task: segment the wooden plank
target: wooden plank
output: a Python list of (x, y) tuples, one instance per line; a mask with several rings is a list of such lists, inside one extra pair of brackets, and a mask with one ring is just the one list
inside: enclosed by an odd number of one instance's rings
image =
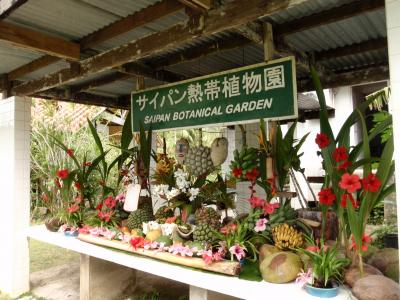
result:
[[(329, 76), (323, 76), (320, 78), (323, 88), (333, 88), (343, 86), (343, 84), (350, 85), (355, 85), (375, 82), (389, 79), (389, 69), (388, 65), (383, 65), (381, 66), (377, 66), (360, 69), (333, 75)], [(303, 80), (297, 82), (298, 92), (308, 92), (314, 90), (313, 84), (311, 80)]]
[(0, 40), (8, 42), (18, 47), (26, 48), (59, 57), (74, 60), (79, 60), (80, 56), (80, 48), (79, 44), (56, 37), (44, 34), (43, 33), (2, 21), (0, 24)]
[(4, 19), (9, 16), (12, 12), (22, 5), (28, 1), (26, 0), (1, 0), (0, 3), (0, 19)]
[(190, 9), (198, 13), (205, 13), (206, 11), (206, 9), (204, 7), (200, 6), (196, 3), (194, 1), (188, 0), (178, 0), (176, 1), (181, 3)]
[[(163, 17), (179, 11), (183, 6), (174, 0), (165, 0), (145, 8), (138, 12), (130, 15), (107, 26), (85, 37), (80, 41), (81, 49), (84, 50), (97, 45), (105, 41), (127, 32)], [(54, 57), (49, 56), (45, 56), (29, 63), (10, 72), (11, 76), (9, 76), (10, 81), (45, 67), (57, 61)]]
[(388, 48), (387, 47), (387, 37), (383, 38), (379, 38), (355, 44), (348, 46), (341, 47), (334, 49), (319, 52), (315, 53), (315, 60), (318, 61), (328, 60), (334, 58), (346, 56), (366, 52), (384, 49)]
[(15, 69), (8, 74), (8, 78), (12, 81), (24, 76), (25, 75), (33, 72), (39, 69), (43, 68), (56, 62), (60, 59), (60, 58), (52, 56), (46, 55), (42, 57), (35, 60), (16, 69)]
[(123, 73), (117, 72), (118, 73), (113, 73), (93, 80), (79, 85), (75, 85), (71, 87), (71, 94), (74, 95), (82, 91), (86, 91), (91, 90), (97, 87), (109, 84), (119, 80), (123, 80), (128, 78), (132, 76), (131, 75)]
[(45, 77), (22, 84), (12, 90), (17, 94), (29, 95), (61, 85), (69, 83), (89, 75), (99, 73), (119, 66), (131, 62), (133, 62), (150, 55), (155, 55), (162, 52), (182, 45), (192, 40), (200, 35), (205, 36), (213, 34), (217, 32), (224, 31), (245, 24), (254, 19), (272, 14), (283, 9), (285, 9), (308, 0), (272, 0), (267, 2), (262, 0), (249, 0), (244, 11), (242, 1), (237, 0), (218, 9), (211, 10), (207, 16), (194, 17), (184, 24), (179, 24), (163, 31), (158, 32), (100, 54), (85, 60), (80, 63), (80, 75), (74, 76), (70, 69), (64, 69)]
[(145, 8), (140, 11), (130, 15), (107, 26), (81, 39), (80, 44), (83, 49), (87, 49), (117, 36), (154, 21), (161, 18), (177, 12), (182, 9), (183, 9), (183, 5), (174, 0), (164, 0), (153, 5)]
[(315, 27), (321, 26), (330, 23), (340, 21), (346, 19), (375, 10), (383, 9), (385, 5), (385, 0), (360, 0), (357, 1), (314, 14), (289, 22), (283, 24), (278, 26), (275, 30), (275, 34), (278, 38), (282, 36), (299, 32)]
[(211, 9), (212, 5), (212, 1), (210, 0), (193, 0), (191, 1), (202, 7), (208, 10)]

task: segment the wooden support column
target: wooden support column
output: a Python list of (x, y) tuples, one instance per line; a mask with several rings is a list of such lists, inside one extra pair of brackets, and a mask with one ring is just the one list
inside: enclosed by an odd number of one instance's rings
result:
[(136, 270), (104, 260), (87, 255), (81, 253), (80, 258), (80, 300), (92, 300), (115, 299), (119, 299), (123, 296), (131, 295), (133, 293), (136, 283)]

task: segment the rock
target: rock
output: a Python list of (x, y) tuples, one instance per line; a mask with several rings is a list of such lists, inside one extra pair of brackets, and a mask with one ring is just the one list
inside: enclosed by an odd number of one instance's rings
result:
[[(353, 287), (356, 282), (356, 281), (360, 279), (359, 267), (357, 266), (351, 266), (345, 273), (344, 278), (346, 283), (352, 287)], [(364, 264), (364, 274), (363, 278), (369, 275), (383, 275), (381, 271), (380, 271), (376, 268), (370, 265), (366, 264)]]
[(268, 282), (277, 283), (284, 283), (289, 282), (295, 279), (297, 275), (301, 270), (303, 266), (301, 260), (299, 256), (293, 253), (289, 252), (278, 252), (268, 256), (262, 261), (260, 265), (260, 269), (263, 279)]
[(379, 251), (379, 248), (376, 247), (372, 245), (369, 245), (367, 251), (366, 251), (362, 253), (363, 259), (364, 261), (368, 261), (373, 255)]
[(260, 263), (268, 256), (275, 253), (279, 252), (279, 250), (274, 246), (269, 244), (265, 244), (261, 246), (259, 250), (259, 259)]
[(362, 300), (396, 300), (400, 299), (400, 289), (399, 285), (390, 279), (384, 276), (380, 275), (369, 275), (358, 280), (353, 287), (352, 290), (353, 295), (357, 297), (357, 299)]
[(372, 265), (378, 269), (386, 276), (392, 279), (398, 283), (399, 277), (399, 256), (398, 249), (392, 248), (385, 248), (379, 250), (371, 256), (369, 260), (368, 259), (368, 264)]

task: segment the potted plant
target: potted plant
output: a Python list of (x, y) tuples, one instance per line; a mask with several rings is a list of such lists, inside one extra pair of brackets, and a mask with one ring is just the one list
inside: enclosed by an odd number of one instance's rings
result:
[(313, 239), (306, 237), (309, 245), (306, 249), (297, 249), (298, 252), (309, 257), (310, 267), (307, 273), (300, 273), (296, 282), (300, 282), (309, 294), (315, 296), (322, 298), (328, 298), (335, 297), (338, 293), (339, 285), (341, 282), (343, 271), (346, 266), (350, 264), (350, 260), (341, 256), (337, 249), (337, 244), (330, 246), (326, 245), (322, 239), (319, 243), (315, 243)]
[(373, 245), (379, 248), (397, 248), (398, 250), (398, 236), (397, 227), (395, 224), (389, 225), (384, 224), (381, 228), (375, 230), (371, 235), (373, 239), (372, 245)]

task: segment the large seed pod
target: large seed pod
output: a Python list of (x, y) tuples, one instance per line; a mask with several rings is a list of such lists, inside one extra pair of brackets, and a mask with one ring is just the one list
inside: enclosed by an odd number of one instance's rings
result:
[(185, 163), (187, 169), (191, 174), (195, 176), (199, 176), (210, 172), (213, 170), (213, 164), (210, 155), (210, 148), (202, 146), (198, 147), (190, 148), (187, 155)]
[(222, 138), (215, 138), (211, 145), (211, 159), (213, 163), (214, 166), (216, 167), (220, 165), (226, 160), (228, 153), (228, 141), (226, 138), (222, 137)]

